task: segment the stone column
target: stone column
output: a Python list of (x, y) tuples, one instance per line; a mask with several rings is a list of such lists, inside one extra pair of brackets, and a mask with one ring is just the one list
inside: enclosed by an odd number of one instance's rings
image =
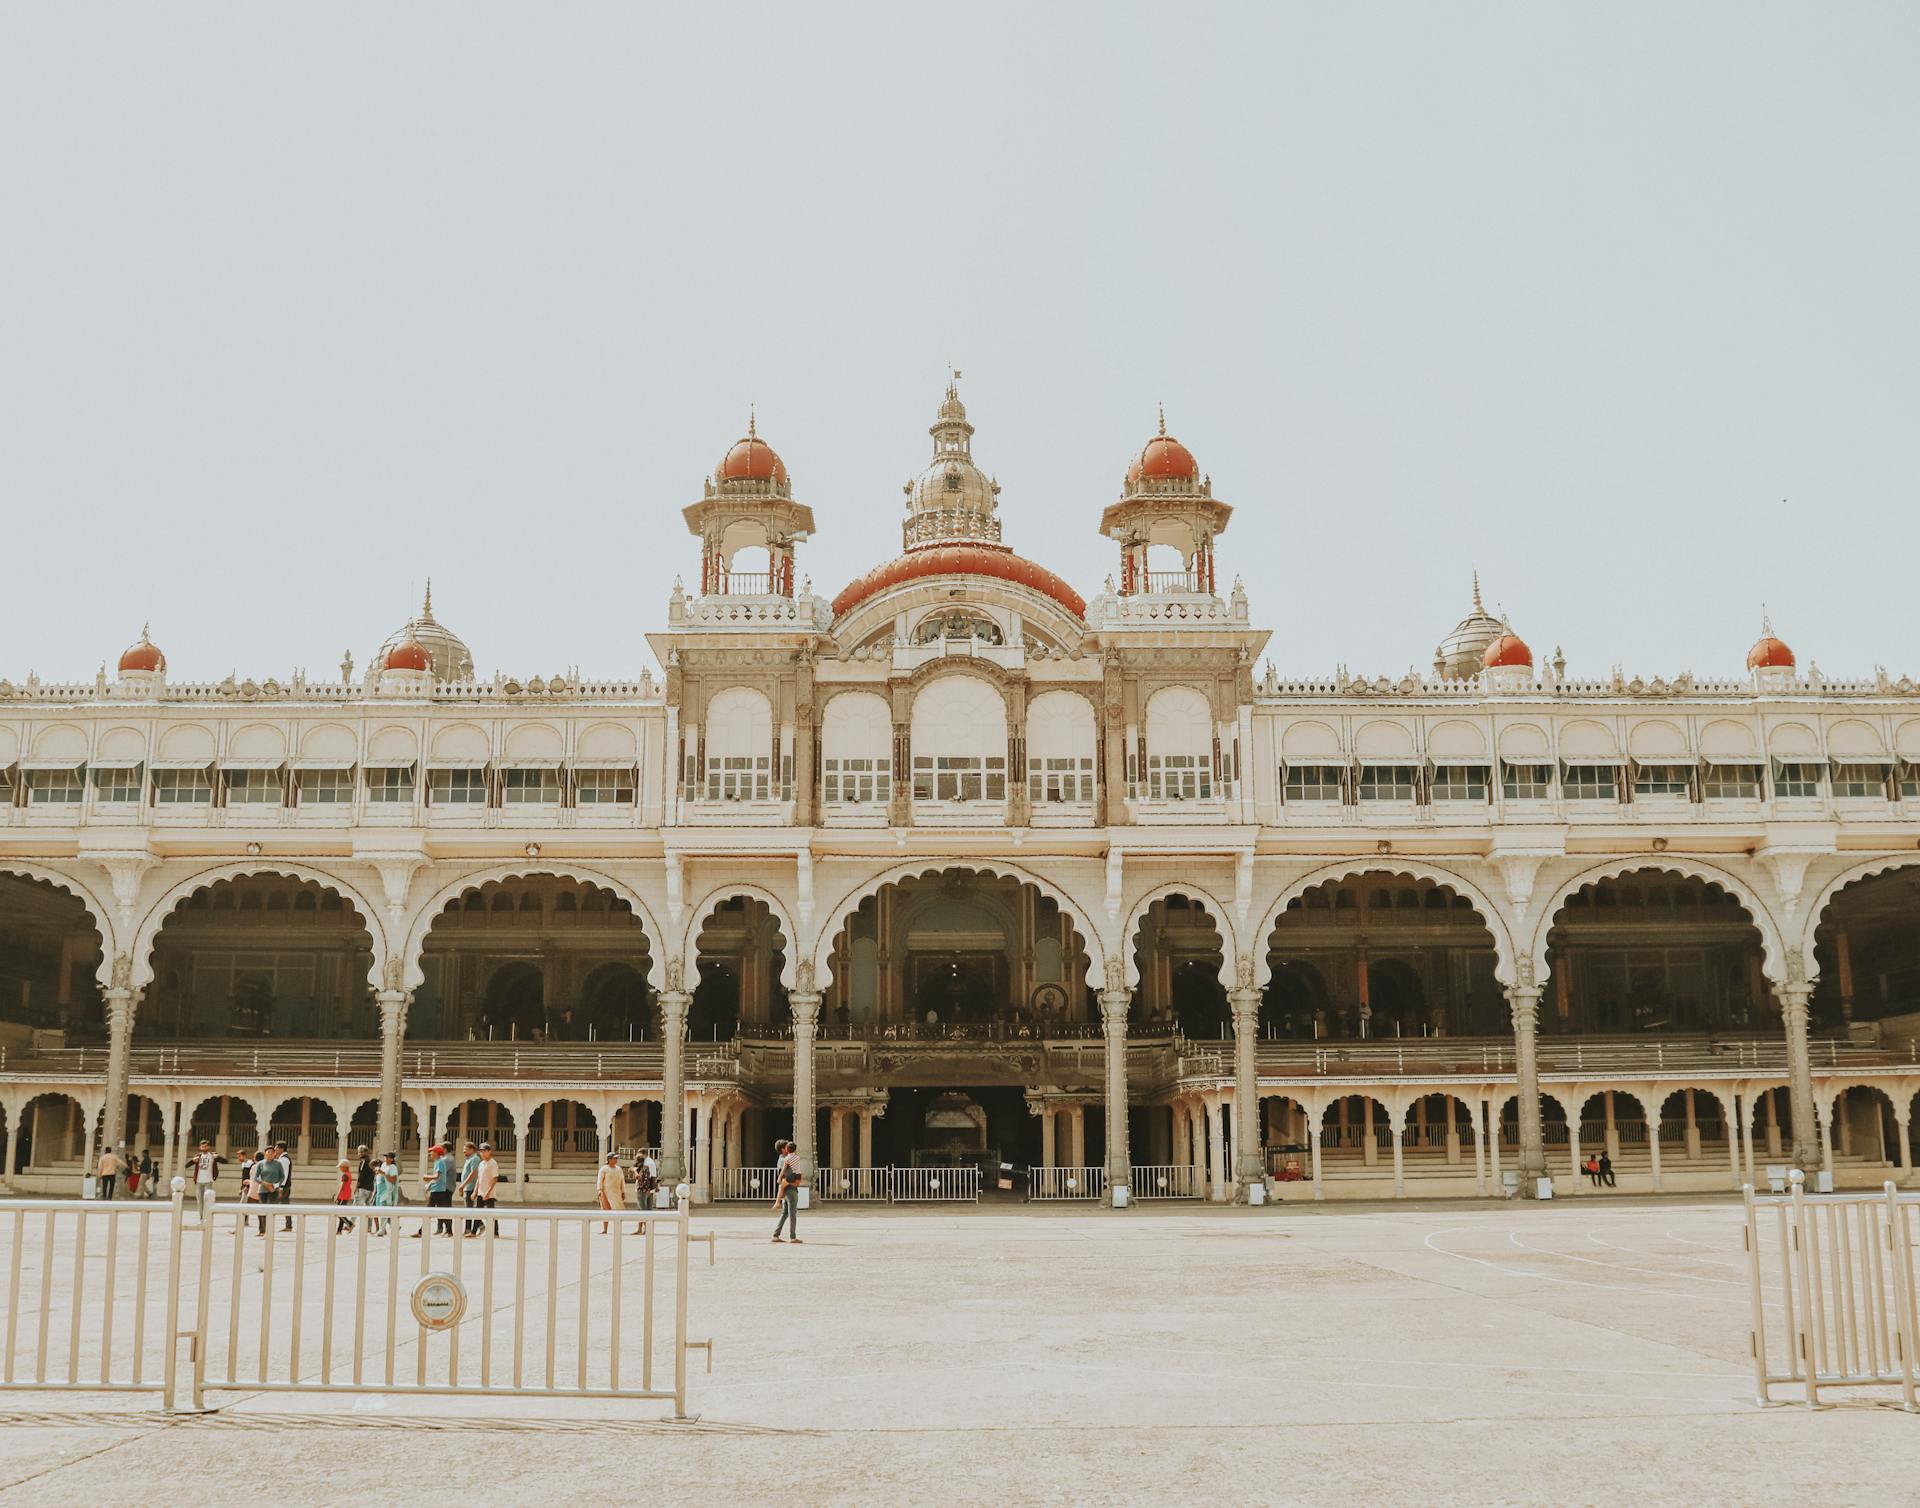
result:
[(859, 1114), (858, 1153), (859, 1159), (858, 1166), (863, 1169), (870, 1169), (873, 1165), (873, 1116), (869, 1107), (861, 1107)]
[(101, 1134), (103, 1147), (115, 1148), (125, 1140), (131, 1043), (136, 1007), (134, 991), (124, 986), (117, 986), (104, 992), (109, 1038), (106, 1078), (106, 1101)]
[(1896, 1108), (1897, 1162), (1900, 1183), (1905, 1184), (1909, 1182), (1912, 1169), (1910, 1138), (1910, 1111), (1903, 1107)]
[(690, 993), (670, 987), (659, 994), (662, 1018), (663, 1064), (663, 1086), (659, 1165), (661, 1184), (669, 1190), (683, 1180), (686, 1172), (685, 1145), (686, 1105), (684, 1051)]
[(1519, 1143), (1518, 1160), (1522, 1197), (1535, 1197), (1538, 1179), (1547, 1175), (1541, 1114), (1536, 1048), (1537, 1016), (1542, 989), (1528, 984), (1511, 987), (1506, 992), (1511, 1009), (1515, 1040), (1515, 1061)]
[(1049, 1168), (1056, 1166), (1056, 1113), (1050, 1102), (1042, 1101), (1039, 1113), (1042, 1137), (1042, 1167)]
[(703, 1098), (695, 1107), (696, 1140), (694, 1154), (694, 1197), (696, 1202), (705, 1203), (712, 1199), (714, 1120), (714, 1108), (711, 1102)]
[(1404, 1115), (1396, 1117), (1389, 1111), (1389, 1127), (1393, 1140), (1392, 1146), (1393, 1162), (1394, 1197), (1399, 1198), (1404, 1197), (1405, 1190), (1403, 1149)]
[(790, 993), (789, 1000), (793, 1015), (794, 1092), (794, 1134), (798, 1160), (803, 1174), (810, 1175), (816, 1171), (816, 1156), (813, 1144), (816, 1128), (814, 1045), (822, 994), (808, 987)]
[(1085, 1106), (1076, 1104), (1069, 1108), (1069, 1151), (1066, 1165), (1078, 1169), (1087, 1167), (1085, 1124)]
[(1808, 1031), (1808, 1007), (1810, 987), (1802, 982), (1779, 986), (1788, 1063), (1790, 1105), (1793, 1139), (1792, 1162), (1805, 1172), (1812, 1173), (1823, 1167), (1821, 1144), (1816, 1127)]
[(1658, 1123), (1656, 1119), (1652, 1129), (1652, 1133), (1649, 1138), (1651, 1177), (1652, 1190), (1656, 1193), (1663, 1192), (1663, 1181)]
[(1216, 1203), (1229, 1199), (1231, 1191), (1230, 1176), (1226, 1166), (1225, 1147), (1224, 1104), (1216, 1097), (1207, 1101), (1207, 1113), (1209, 1160), (1212, 1172), (1208, 1198)]
[(1131, 991), (1119, 986), (1116, 978), (1110, 974), (1107, 988), (1099, 995), (1106, 1045), (1106, 1091), (1105, 1100), (1106, 1136), (1105, 1157), (1109, 1189), (1130, 1188), (1131, 1164), (1128, 1136), (1127, 1032)]
[(1248, 1185), (1263, 1180), (1256, 1053), (1260, 991), (1248, 984), (1229, 991), (1235, 1041), (1234, 1161), (1236, 1183), (1242, 1191)]
[[(381, 1070), (377, 1118), (377, 1150), (390, 1150), (400, 1155), (402, 1122), (400, 1100), (402, 1053), (410, 996), (404, 991), (384, 989), (375, 994), (381, 1025), (382, 1041)], [(421, 1128), (424, 1147), (427, 1129)]]

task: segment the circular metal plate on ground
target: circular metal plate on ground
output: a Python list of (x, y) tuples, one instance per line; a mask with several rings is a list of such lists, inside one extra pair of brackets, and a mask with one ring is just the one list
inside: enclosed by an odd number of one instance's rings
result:
[(414, 1286), (411, 1297), (411, 1311), (418, 1323), (426, 1329), (436, 1331), (448, 1329), (459, 1322), (467, 1305), (467, 1293), (458, 1278), (446, 1272), (430, 1272), (422, 1276)]

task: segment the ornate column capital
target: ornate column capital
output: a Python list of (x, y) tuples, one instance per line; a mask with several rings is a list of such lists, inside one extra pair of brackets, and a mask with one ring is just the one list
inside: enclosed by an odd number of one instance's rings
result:
[(788, 999), (795, 1027), (805, 1026), (811, 1028), (817, 1024), (823, 996), (819, 991), (800, 990), (789, 993)]
[(1104, 1025), (1110, 1033), (1117, 1027), (1124, 1034), (1132, 997), (1131, 990), (1110, 988), (1101, 991), (1098, 997)]
[(411, 996), (406, 990), (384, 989), (375, 992), (375, 1001), (380, 1013), (383, 1033), (403, 1035)]
[(1263, 999), (1264, 992), (1256, 987), (1247, 985), (1236, 987), (1228, 991), (1228, 998), (1232, 1014), (1237, 1018), (1244, 1016), (1256, 1017)]

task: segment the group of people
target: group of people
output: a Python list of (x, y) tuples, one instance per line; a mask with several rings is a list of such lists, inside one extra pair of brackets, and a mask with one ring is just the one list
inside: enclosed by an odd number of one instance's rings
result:
[[(622, 1169), (616, 1152), (608, 1152), (596, 1177), (596, 1205), (604, 1211), (619, 1211), (625, 1208), (627, 1183), (631, 1180), (634, 1185), (637, 1205), (640, 1210), (655, 1208), (659, 1186), (658, 1165), (653, 1156), (643, 1151), (636, 1155), (630, 1169)], [(644, 1228), (644, 1222), (635, 1226), (635, 1234), (641, 1234)], [(610, 1223), (603, 1221), (601, 1234), (607, 1233)]]
[(1583, 1162), (1583, 1171), (1593, 1186), (1617, 1187), (1616, 1180), (1610, 1156), (1603, 1152), (1597, 1155), (1590, 1154)]
[(99, 1199), (110, 1200), (116, 1198), (116, 1186), (123, 1178), (126, 1192), (130, 1197), (153, 1198), (157, 1181), (154, 1163), (148, 1150), (143, 1149), (136, 1161), (123, 1144), (117, 1149), (103, 1148), (96, 1169), (96, 1192)]

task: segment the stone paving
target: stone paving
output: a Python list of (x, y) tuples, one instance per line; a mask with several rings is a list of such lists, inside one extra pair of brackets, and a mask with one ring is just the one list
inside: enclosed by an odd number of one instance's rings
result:
[(693, 1377), (694, 1425), (660, 1423), (658, 1405), (220, 1395), (216, 1415), (171, 1421), (146, 1397), (0, 1393), (0, 1503), (350, 1503), (410, 1500), (857, 1503), (1282, 1503), (1913, 1502), (1920, 1420), (1870, 1403), (1818, 1412), (1753, 1406), (1739, 1209), (1735, 1201), (1616, 1199), (1575, 1203), (1105, 1212), (1013, 1207), (949, 1213), (835, 1209), (809, 1213), (802, 1246), (771, 1246), (759, 1211), (718, 1210), (719, 1265), (693, 1269), (694, 1334), (715, 1337), (715, 1375)]

